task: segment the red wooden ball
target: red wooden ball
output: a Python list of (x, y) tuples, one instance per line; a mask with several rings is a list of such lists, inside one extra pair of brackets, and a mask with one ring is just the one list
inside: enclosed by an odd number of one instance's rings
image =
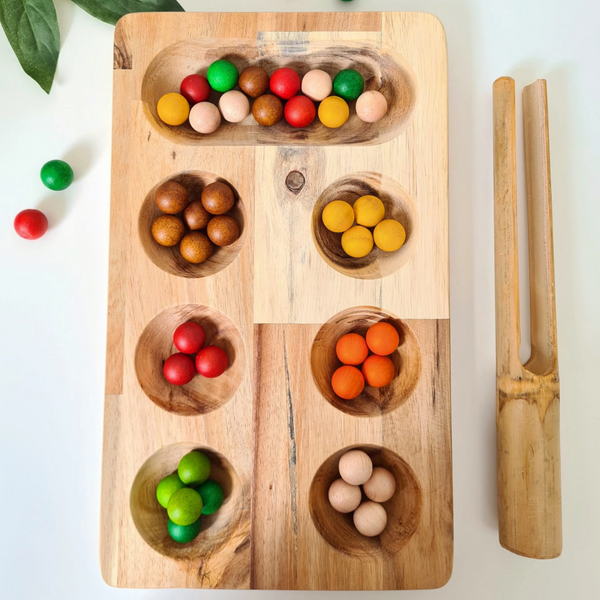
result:
[(191, 105), (208, 100), (211, 92), (210, 86), (206, 78), (197, 74), (193, 74), (184, 78), (180, 86), (180, 94), (185, 97)]
[(312, 100), (305, 96), (296, 96), (287, 101), (284, 111), (284, 115), (287, 122), (294, 127), (299, 128), (305, 127), (309, 125), (314, 121), (316, 114), (316, 109)]
[(192, 358), (186, 354), (180, 353), (171, 355), (164, 363), (163, 373), (168, 382), (174, 385), (184, 385), (191, 381), (196, 374), (196, 370), (194, 366), (194, 362)]
[(201, 349), (205, 342), (206, 337), (205, 332), (201, 325), (192, 321), (191, 321), (180, 324), (175, 331), (173, 337), (173, 341), (176, 348), (181, 352), (187, 354), (195, 354)]
[(196, 368), (198, 372), (205, 377), (210, 378), (215, 378), (224, 373), (228, 366), (228, 360), (227, 355), (224, 350), (216, 346), (208, 346), (199, 351), (196, 357)]
[(292, 68), (280, 68), (273, 73), (270, 80), (270, 89), (275, 95), (283, 99), (288, 100), (297, 94), (301, 87), (301, 78)]
[(48, 228), (48, 221), (44, 213), (36, 209), (27, 209), (20, 212), (16, 217), (14, 221), (14, 228), (18, 235), (25, 239), (34, 240), (43, 236)]

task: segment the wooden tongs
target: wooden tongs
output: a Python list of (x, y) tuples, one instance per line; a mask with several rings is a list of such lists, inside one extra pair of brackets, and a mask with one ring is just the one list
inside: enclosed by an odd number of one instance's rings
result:
[(528, 220), (531, 339), (531, 357), (524, 366), (519, 359), (520, 335), (518, 269), (515, 123), (515, 81), (505, 76), (495, 81), (493, 88), (495, 223), (496, 350), (497, 357), (497, 464), (500, 544), (518, 555), (535, 558), (553, 558), (560, 555), (562, 548), (562, 528), (559, 428), (559, 385), (556, 328), (549, 142), (546, 80), (539, 80), (523, 89), (523, 112)]

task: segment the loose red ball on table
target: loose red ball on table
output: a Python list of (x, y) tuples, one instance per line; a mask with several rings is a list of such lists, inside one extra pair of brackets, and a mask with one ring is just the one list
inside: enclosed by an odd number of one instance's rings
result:
[(286, 103), (284, 111), (284, 117), (289, 124), (296, 128), (300, 128), (308, 126), (314, 121), (316, 114), (316, 109), (312, 100), (305, 96), (295, 96)]
[(187, 384), (192, 380), (196, 373), (193, 359), (186, 354), (180, 353), (171, 355), (164, 363), (163, 370), (164, 376), (170, 384), (179, 386)]
[(301, 78), (293, 69), (284, 67), (276, 70), (272, 75), (269, 83), (271, 92), (282, 99), (288, 100), (297, 94), (301, 87)]
[(208, 378), (214, 378), (218, 377), (225, 372), (228, 367), (228, 360), (227, 355), (224, 350), (216, 346), (208, 346), (199, 351), (196, 357), (196, 368), (199, 374)]
[(183, 79), (180, 86), (180, 92), (190, 104), (194, 104), (206, 101), (210, 97), (211, 89), (207, 79), (201, 75), (193, 74)]
[(181, 352), (187, 354), (195, 354), (201, 349), (205, 342), (206, 337), (205, 332), (201, 325), (193, 321), (189, 321), (178, 326), (173, 335), (173, 341), (176, 348)]
[(14, 221), (14, 227), (17, 234), (25, 239), (33, 240), (38, 239), (44, 235), (48, 228), (48, 221), (44, 213), (35, 209), (27, 209), (20, 212), (16, 217)]

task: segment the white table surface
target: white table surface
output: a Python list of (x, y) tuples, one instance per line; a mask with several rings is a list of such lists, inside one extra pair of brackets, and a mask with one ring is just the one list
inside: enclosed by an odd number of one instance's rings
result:
[[(402, 598), (587, 600), (600, 597), (600, 580), (597, 575), (600, 552), (600, 476), (595, 462), (600, 452), (600, 398), (593, 383), (600, 366), (599, 266), (600, 260), (600, 147), (599, 6), (595, 0), (547, 1), (499, 0), (324, 1), (310, 0), (226, 0), (218, 4), (222, 10), (423, 10), (439, 15), (446, 28), (449, 51), (450, 115), (450, 224), (455, 537), (454, 575), (447, 586), (435, 592), (402, 592)], [(107, 287), (113, 27), (95, 20), (67, 0), (56, 0), (63, 42), (56, 80), (48, 97), (21, 70), (5, 38), (0, 33), (0, 415), (0, 599), (111, 599), (256, 598), (260, 592), (223, 592), (188, 590), (116, 590), (102, 582), (98, 562), (98, 537)], [(548, 79), (551, 139), (558, 329), (562, 400), (563, 554), (558, 560), (539, 562), (515, 556), (498, 546), (495, 473), (495, 388), (491, 88), (493, 80), (503, 74), (515, 77), (518, 90), (538, 77)], [(14, 215), (28, 207), (42, 207), (53, 226), (44, 238), (34, 243), (19, 239), (13, 230)], [(77, 181), (66, 191), (58, 194), (43, 188), (38, 175), (42, 163), (62, 157), (73, 165)], [(186, 10), (213, 10), (216, 3), (205, 0), (181, 0)], [(260, 598), (300, 598), (307, 592), (261, 593)], [(521, 254), (522, 278), (526, 282), (526, 253)], [(358, 593), (352, 598), (376, 598), (374, 593)], [(524, 222), (521, 218), (521, 243), (526, 242)], [(523, 311), (523, 329), (527, 331), (528, 311)], [(313, 593), (312, 598), (334, 597), (326, 593)]]

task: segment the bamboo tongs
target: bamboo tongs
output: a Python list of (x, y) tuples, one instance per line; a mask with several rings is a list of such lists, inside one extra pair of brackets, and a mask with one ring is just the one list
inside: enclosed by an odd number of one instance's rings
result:
[(531, 336), (531, 357), (524, 366), (519, 359), (520, 334), (516, 202), (515, 105), (515, 84), (513, 79), (504, 77), (495, 81), (493, 89), (494, 136), (495, 241), (496, 331), (497, 373), (497, 464), (500, 544), (514, 553), (533, 558), (553, 558), (560, 555), (562, 548), (562, 529), (559, 429), (559, 384), (556, 331), (554, 268), (547, 100), (546, 80), (539, 80), (523, 89), (523, 110), (529, 245), (529, 269)]

